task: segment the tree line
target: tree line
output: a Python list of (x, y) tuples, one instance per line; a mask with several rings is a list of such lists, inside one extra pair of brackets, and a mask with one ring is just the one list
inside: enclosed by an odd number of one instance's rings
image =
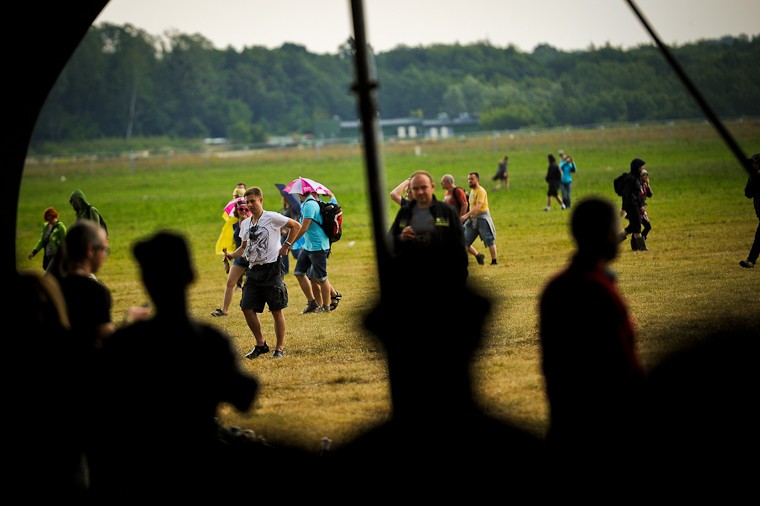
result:
[[(289, 42), (276, 49), (253, 46), (240, 50), (215, 48), (203, 35), (171, 32), (156, 37), (130, 25), (93, 24), (56, 82), (40, 115), (30, 147), (34, 152), (47, 144), (93, 139), (151, 137), (190, 138), (225, 137), (236, 143), (263, 142), (268, 136), (313, 133), (316, 122), (332, 119), (357, 120), (356, 98), (351, 89), (354, 77), (351, 39), (329, 54), (316, 54)], [(624, 50), (609, 46), (566, 52), (544, 44), (527, 53), (511, 45), (503, 48), (484, 43), (401, 47), (373, 55), (379, 87), (377, 97), (381, 118), (459, 116), (466, 113), (477, 117), (483, 130), (695, 118), (703, 113), (654, 44)], [(760, 35), (704, 40), (669, 48), (719, 117), (760, 116), (760, 85), (754, 73), (760, 57)]]

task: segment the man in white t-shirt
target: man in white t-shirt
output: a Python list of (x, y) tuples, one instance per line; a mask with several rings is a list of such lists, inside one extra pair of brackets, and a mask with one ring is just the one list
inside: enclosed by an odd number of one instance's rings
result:
[[(301, 227), (300, 223), (277, 212), (263, 210), (263, 193), (259, 187), (251, 187), (246, 190), (244, 198), (251, 213), (240, 225), (239, 235), (242, 240), (240, 247), (233, 252), (225, 254), (228, 259), (237, 258), (245, 254), (249, 262), (240, 305), (248, 325), (256, 340), (254, 348), (245, 356), (251, 360), (269, 352), (269, 346), (264, 338), (258, 313), (263, 313), (266, 304), (273, 316), (276, 339), (276, 347), (271, 357), (280, 359), (283, 355), (286, 325), (283, 310), (288, 304), (288, 291), (283, 279), (281, 256), (287, 256)], [(280, 245), (280, 234), (283, 227), (290, 228), (286, 241)]]

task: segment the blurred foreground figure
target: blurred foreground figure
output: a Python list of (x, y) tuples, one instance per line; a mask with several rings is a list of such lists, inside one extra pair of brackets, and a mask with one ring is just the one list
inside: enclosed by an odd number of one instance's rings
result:
[[(233, 468), (219, 440), (219, 425), (216, 418), (219, 405), (226, 402), (242, 413), (251, 407), (258, 387), (257, 381), (240, 370), (238, 360), (227, 336), (214, 327), (191, 319), (188, 314), (187, 289), (195, 278), (187, 244), (183, 237), (169, 232), (160, 232), (154, 236), (135, 245), (133, 251), (142, 271), (142, 279), (155, 307), (155, 316), (119, 329), (104, 344), (98, 360), (98, 378), (92, 388), (97, 390), (90, 469), (93, 493), (97, 499), (132, 499), (151, 496), (157, 499), (185, 499), (217, 489)], [(172, 258), (172, 269), (166, 269), (165, 258)]]
[(585, 458), (594, 468), (585, 468), (584, 473), (612, 473), (627, 482), (623, 465), (637, 453), (638, 419), (641, 411), (640, 399), (644, 378), (635, 347), (635, 333), (628, 310), (617, 289), (614, 275), (607, 266), (618, 254), (618, 213), (610, 201), (592, 197), (583, 200), (574, 209), (571, 220), (571, 230), (577, 249), (569, 265), (546, 284), (540, 298), (540, 336), (543, 372), (550, 411), (550, 424), (547, 441), (559, 474), (575, 475), (579, 461)]
[[(87, 479), (79, 430), (80, 415), (77, 403), (79, 386), (76, 382), (75, 351), (71, 345), (70, 328), (65, 301), (56, 277), (29, 273), (15, 274), (7, 288), (24, 303), (19, 305), (20, 313), (14, 312), (14, 318), (23, 323), (23, 334), (9, 333), (5, 343), (10, 346), (9, 354), (14, 361), (21, 360), (21, 364), (16, 363), (9, 378), (14, 383), (7, 389), (6, 406), (10, 427), (6, 427), (5, 453), (8, 487), (5, 492), (10, 496), (24, 497), (24, 502), (35, 502), (51, 500), (81, 504), (87, 493)], [(8, 490), (17, 489), (16, 495)]]
[[(427, 502), (444, 502), (454, 493), (465, 493), (471, 502), (485, 502), (492, 498), (496, 487), (504, 494), (527, 494), (540, 502), (546, 490), (544, 440), (522, 428), (516, 422), (494, 418), (485, 413), (477, 402), (471, 368), (482, 342), (485, 321), (492, 305), (487, 299), (466, 287), (458, 288), (454, 297), (444, 293), (440, 287), (439, 273), (422, 268), (414, 278), (408, 278), (409, 271), (398, 264), (408, 259), (396, 257), (390, 270), (391, 286), (409, 286), (409, 279), (414, 279), (414, 288), (395, 291), (392, 297), (385, 297), (367, 316), (364, 322), (387, 354), (392, 410), (390, 419), (328, 455), (331, 473), (360, 490), (371, 490), (376, 501), (392, 500), (400, 497)], [(409, 314), (415, 325), (398, 325), (398, 314)], [(461, 232), (457, 232), (457, 255), (466, 255), (461, 243)]]

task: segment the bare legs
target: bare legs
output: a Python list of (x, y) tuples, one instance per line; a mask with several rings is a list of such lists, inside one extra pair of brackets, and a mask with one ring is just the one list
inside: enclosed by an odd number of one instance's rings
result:
[[(276, 350), (284, 350), (284, 342), (286, 330), (286, 324), (284, 315), (282, 310), (271, 311), (274, 322), (274, 328), (276, 339)], [(250, 309), (242, 311), (247, 323), (254, 336), (256, 342), (256, 346), (263, 346), (265, 341), (257, 313)]]
[(330, 303), (330, 298), (335, 295), (337, 295), (337, 291), (333, 287), (328, 278), (321, 282), (310, 278), (309, 280), (314, 298), (318, 306), (325, 307), (329, 307)]
[[(555, 199), (562, 209), (565, 209), (566, 207), (563, 202), (560, 196), (554, 196)], [(545, 210), (547, 211), (551, 209), (551, 202), (552, 196), (548, 196), (547, 199), (547, 204)]]
[(230, 269), (226, 283), (222, 308), (223, 312), (228, 313), (231, 302), (233, 292), (238, 282), (242, 277), (245, 272), (245, 267), (233, 264), (230, 267)]

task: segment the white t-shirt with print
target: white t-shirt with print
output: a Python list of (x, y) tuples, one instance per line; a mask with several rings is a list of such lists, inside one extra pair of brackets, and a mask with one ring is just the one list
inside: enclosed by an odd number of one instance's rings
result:
[(241, 222), (239, 236), (242, 240), (247, 242), (245, 254), (249, 262), (249, 266), (272, 263), (279, 260), (279, 251), (281, 247), (280, 240), (280, 229), (287, 224), (288, 218), (280, 213), (269, 211), (264, 211), (257, 221), (254, 221), (252, 215)]

